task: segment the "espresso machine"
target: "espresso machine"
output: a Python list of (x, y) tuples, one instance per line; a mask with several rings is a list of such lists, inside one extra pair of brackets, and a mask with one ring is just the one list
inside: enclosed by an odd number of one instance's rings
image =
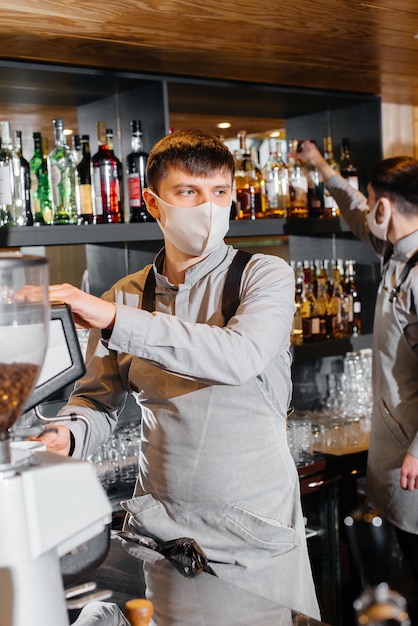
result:
[[(48, 259), (17, 253), (0, 253), (0, 626), (68, 626), (69, 622), (59, 559), (101, 533), (111, 520), (111, 506), (91, 464), (50, 453), (35, 441), (14, 441), (14, 425), (30, 404), (31, 394), (40, 399), (37, 383), (41, 375), (48, 344), (51, 310), (48, 300)], [(64, 379), (68, 382), (68, 371), (74, 370), (70, 351), (69, 365), (65, 366)], [(58, 380), (55, 371), (48, 379), (45, 388), (50, 391), (50, 380)]]

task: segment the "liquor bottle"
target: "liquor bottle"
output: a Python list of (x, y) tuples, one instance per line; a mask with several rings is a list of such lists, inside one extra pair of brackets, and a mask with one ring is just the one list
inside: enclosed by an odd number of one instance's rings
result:
[[(22, 223), (18, 225), (33, 226), (33, 216), (31, 208), (30, 191), (31, 183), (29, 162), (23, 157), (22, 150), (22, 132), (17, 129), (14, 133), (14, 152), (16, 165), (15, 176), (15, 184), (16, 204), (23, 208), (21, 208), (22, 218)], [(17, 193), (19, 194), (19, 198), (17, 198)]]
[(83, 135), (80, 135), (80, 145), (81, 157), (76, 167), (76, 190), (77, 198), (78, 224), (93, 224), (93, 201), (92, 178), (92, 169), (91, 156), (89, 142), (89, 135)]
[(262, 175), (249, 150), (247, 150), (246, 142), (247, 132), (244, 130), (238, 133), (238, 137), (240, 145), (240, 154), (236, 161), (237, 168), (235, 172), (236, 206), (236, 219), (254, 219), (263, 217), (265, 208), (265, 184)]
[(109, 139), (113, 139), (113, 134), (107, 133), (105, 122), (98, 122), (98, 150), (92, 158), (93, 174), (94, 199), (93, 210), (93, 223), (97, 224), (118, 223), (122, 223), (121, 202), (120, 163), (114, 154), (112, 145), (108, 145)]
[(289, 158), (288, 162), (289, 174), (289, 192), (287, 210), (287, 218), (305, 218), (309, 217), (308, 204), (308, 184), (306, 168), (302, 162), (292, 155), (297, 154), (298, 141), (292, 138), (289, 142)]
[(121, 160), (115, 155), (114, 150), (114, 136), (112, 128), (106, 128), (106, 139), (109, 150), (113, 157), (116, 161), (119, 186), (119, 194), (121, 211), (120, 212), (120, 221), (124, 223), (124, 212), (123, 214), (124, 206), (124, 198), (123, 175), (123, 165)]
[[(326, 217), (335, 217), (340, 215), (340, 211), (337, 203), (326, 187), (325, 186), (324, 193), (324, 199), (325, 213)], [(328, 164), (337, 172), (339, 172), (339, 166), (334, 157), (333, 150), (333, 146), (332, 137), (328, 136), (328, 137), (323, 138), (324, 157)]]
[(348, 300), (348, 327), (349, 333), (355, 336), (361, 334), (361, 300), (358, 288), (355, 279), (356, 272), (355, 271), (355, 260), (347, 260), (345, 264), (345, 290)]
[(75, 165), (77, 166), (81, 160), (82, 156), (82, 150), (81, 135), (77, 134), (76, 134), (72, 136), (72, 147), (74, 158)]
[(31, 199), (31, 208), (35, 225), (51, 224), (51, 202), (48, 173), (47, 162), (45, 155), (47, 153), (47, 149), (45, 145), (46, 139), (42, 137), (40, 132), (33, 132), (34, 152), (32, 157), (29, 162), (31, 185), (30, 195)]
[(343, 138), (341, 145), (340, 173), (348, 182), (351, 186), (358, 190), (359, 188), (359, 182), (358, 173), (357, 169), (353, 163), (351, 158), (350, 147), (350, 142), (348, 138)]
[(333, 338), (340, 338), (347, 337), (349, 333), (348, 324), (348, 299), (346, 295), (343, 283), (343, 278), (336, 262), (333, 269), (333, 286), (332, 295), (329, 301), (328, 309), (328, 313), (332, 318)]
[(0, 226), (9, 225), (13, 225), (14, 203), (14, 190), (13, 167), (13, 160), (12, 143), (10, 125), (8, 121), (0, 121), (1, 137), (0, 160)]
[(322, 177), (317, 167), (308, 164), (307, 168), (308, 190), (308, 205), (309, 217), (320, 218), (325, 217), (324, 196), (324, 185)]
[(331, 338), (333, 334), (332, 319), (328, 312), (328, 305), (329, 301), (327, 279), (325, 273), (318, 273), (317, 276), (316, 301), (317, 305), (317, 313), (320, 320), (320, 327), (319, 338), (323, 340)]
[(302, 262), (289, 261), (294, 272), (295, 278), (295, 311), (292, 326), (291, 336), (290, 339), (291, 345), (303, 345), (303, 329), (301, 312), (302, 302), (303, 271)]
[(76, 195), (76, 176), (74, 158), (71, 148), (67, 145), (64, 133), (64, 123), (63, 119), (53, 120), (54, 132), (55, 146), (49, 153), (47, 158), (49, 181), (51, 191), (52, 205), (52, 224), (77, 224), (78, 218), (77, 214)]
[(142, 195), (143, 189), (147, 186), (146, 173), (146, 166), (148, 154), (142, 150), (142, 134), (141, 121), (137, 120), (131, 120), (131, 151), (127, 156), (127, 177), (128, 193), (129, 215), (129, 221), (132, 223), (156, 221), (148, 211)]
[(283, 160), (280, 149), (280, 142), (274, 139), (270, 139), (270, 143), (269, 158), (262, 171), (263, 177), (265, 182), (266, 196), (266, 215), (269, 217), (277, 217), (281, 218), (286, 216), (286, 209), (288, 200), (289, 188), (289, 179), (287, 167)]
[(314, 294), (311, 276), (311, 267), (304, 267), (303, 274), (303, 283), (302, 288), (300, 314), (302, 319), (303, 343), (308, 343), (320, 340), (320, 319), (317, 308), (317, 300)]

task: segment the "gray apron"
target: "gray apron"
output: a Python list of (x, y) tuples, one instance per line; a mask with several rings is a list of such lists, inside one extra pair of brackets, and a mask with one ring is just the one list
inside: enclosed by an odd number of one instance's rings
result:
[[(306, 544), (297, 470), (288, 448), (285, 420), (270, 403), (257, 379), (253, 379), (240, 389), (225, 385), (207, 385), (170, 374), (139, 359), (135, 359), (129, 376), (134, 385), (142, 384), (140, 398), (143, 408), (140, 469), (134, 497), (122, 504), (129, 513), (127, 523), (130, 529), (163, 541), (184, 537), (193, 537), (205, 552), (215, 572), (225, 580), (318, 619), (319, 613)], [(236, 403), (240, 393), (245, 396), (245, 405)]]
[(390, 302), (389, 293), (381, 281), (377, 300), (374, 327), (376, 331), (373, 338), (373, 417), (368, 457), (367, 492), (371, 501), (392, 524), (407, 532), (418, 534), (418, 489), (412, 492), (402, 490), (400, 486), (400, 471), (403, 460), (418, 430), (418, 361), (405, 336), (397, 314), (397, 298)]
[[(234, 584), (315, 618), (320, 618), (307, 549), (297, 470), (288, 448), (285, 417), (272, 403), (259, 378), (255, 377), (242, 386), (207, 384), (170, 373), (142, 359), (134, 358), (129, 369), (129, 384), (142, 408), (142, 429), (139, 474), (133, 498), (122, 505), (129, 513), (124, 527), (163, 542), (185, 536), (194, 539), (204, 551), (217, 575)], [(290, 376), (290, 357), (283, 369), (283, 377)], [(287, 407), (291, 398), (284, 398)], [(290, 385), (282, 385), (290, 391)]]

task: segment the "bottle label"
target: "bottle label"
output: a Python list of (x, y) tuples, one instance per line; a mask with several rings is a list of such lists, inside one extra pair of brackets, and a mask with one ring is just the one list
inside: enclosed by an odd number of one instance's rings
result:
[(58, 166), (53, 163), (50, 168), (51, 183), (51, 187), (53, 203), (56, 207), (60, 205), (60, 195), (59, 184), (61, 180), (61, 174), (60, 170)]
[(94, 196), (95, 194), (94, 203), (94, 213), (97, 217), (97, 215), (103, 215), (103, 205), (101, 191), (101, 179), (100, 172), (99, 168), (93, 170), (93, 174)]
[(3, 165), (3, 167), (0, 167), (0, 204), (7, 205), (12, 205), (12, 193), (11, 174), (12, 174), (10, 165)]
[(81, 214), (90, 214), (93, 212), (92, 203), (92, 189), (90, 184), (80, 184), (78, 189), (79, 191), (79, 205)]
[(141, 207), (142, 203), (142, 196), (141, 183), (139, 173), (133, 173), (128, 175), (128, 188), (129, 202), (129, 206), (133, 208), (137, 208)]

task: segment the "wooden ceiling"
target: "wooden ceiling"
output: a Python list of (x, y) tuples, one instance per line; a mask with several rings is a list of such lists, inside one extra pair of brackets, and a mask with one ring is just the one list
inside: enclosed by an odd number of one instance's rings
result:
[(53, 62), (64, 64), (113, 68), (179, 77), (185, 76), (259, 83), (268, 85), (301, 86), (317, 89), (382, 95), (382, 101), (418, 105), (418, 0), (305, 0), (298, 2), (279, 0), (144, 0), (59, 0), (21, 0), (15, 3), (0, 1), (0, 58), (9, 59)]

